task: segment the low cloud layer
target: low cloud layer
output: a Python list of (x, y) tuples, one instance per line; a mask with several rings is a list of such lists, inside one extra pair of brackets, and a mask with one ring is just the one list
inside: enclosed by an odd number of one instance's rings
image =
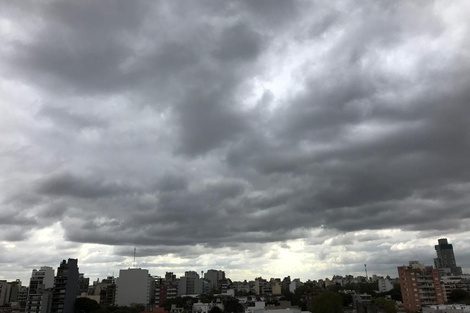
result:
[[(244, 275), (282, 274), (282, 265), (308, 256), (313, 262), (292, 271), (306, 279), (343, 271), (358, 272), (366, 261), (380, 273), (396, 275), (396, 267), (415, 257), (430, 263), (436, 238), (447, 235), (457, 246), (465, 247), (464, 235), (469, 226), (470, 176), (467, 165), (470, 154), (470, 77), (468, 5), (460, 2), (352, 2), (219, 1), (181, 2), (36, 1), (32, 2), (4, 2), (0, 4), (0, 69), (3, 73), (0, 83), (0, 189), (0, 264), (27, 278), (23, 271), (64, 258), (84, 255), (93, 276), (106, 275), (104, 266), (125, 266), (133, 247), (138, 247), (143, 265), (183, 272), (184, 266), (221, 267), (240, 278)], [(27, 261), (28, 246), (54, 245), (33, 262)], [(470, 268), (469, 256), (457, 259), (465, 267)], [(243, 259), (254, 268), (241, 268)], [(18, 256), (12, 260), (4, 250)], [(398, 255), (393, 247), (403, 245)]]

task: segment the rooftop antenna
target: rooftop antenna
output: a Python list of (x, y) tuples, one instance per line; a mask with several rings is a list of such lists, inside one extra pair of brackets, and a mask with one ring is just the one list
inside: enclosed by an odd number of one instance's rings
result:
[(135, 269), (136, 265), (136, 247), (134, 247), (134, 259), (133, 266)]
[(367, 266), (365, 263), (364, 265), (366, 277), (367, 282), (369, 279), (368, 280)]

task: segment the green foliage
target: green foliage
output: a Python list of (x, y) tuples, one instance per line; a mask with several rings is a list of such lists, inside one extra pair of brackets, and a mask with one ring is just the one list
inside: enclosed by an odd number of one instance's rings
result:
[[(291, 301), (292, 304), (294, 304), (292, 298), (293, 300), (294, 293), (293, 293), (288, 290), (283, 290), (281, 291), (282, 293), (282, 298), (281, 296), (280, 300)], [(297, 305), (296, 303), (295, 305)]]
[(392, 300), (398, 301), (402, 301), (402, 298), (401, 287), (399, 283), (395, 283), (397, 284), (394, 284), (393, 288), (390, 292), (389, 290), (389, 295), (391, 296)]
[(209, 311), (209, 313), (222, 313), (222, 310), (217, 306), (212, 307)]
[(278, 302), (277, 298), (269, 298), (265, 300), (265, 305), (267, 306), (271, 305), (274, 306), (278, 306), (279, 304), (279, 300)]
[(466, 304), (470, 304), (470, 293), (464, 290), (459, 289), (455, 289), (450, 293), (449, 302), (454, 303)]
[(214, 295), (212, 294), (201, 294), (198, 299), (203, 303), (212, 303), (214, 300)]
[(311, 305), (311, 309), (312, 313), (343, 313), (343, 299), (339, 293), (332, 291), (327, 291), (323, 293), (314, 297)]
[(400, 284), (398, 283), (396, 283), (390, 291), (377, 294), (376, 293), (376, 297), (380, 297), (384, 298), (386, 296), (390, 296), (392, 300), (397, 301), (402, 301), (402, 297)]
[[(198, 302), (198, 299), (192, 297), (187, 296), (183, 297), (176, 297), (171, 299), (167, 299), (161, 306), (163, 306), (166, 311), (170, 311), (171, 307), (172, 304), (176, 304), (176, 307), (182, 308), (189, 312), (192, 311), (192, 305), (197, 302)], [(208, 299), (209, 298), (213, 296), (207, 295)]]
[(351, 294), (341, 293), (339, 293), (342, 298), (343, 303), (343, 307), (347, 307), (353, 304), (353, 298)]
[(342, 287), (339, 287), (343, 290), (353, 290), (361, 294), (365, 293), (369, 294), (373, 296), (375, 295), (378, 289), (378, 282), (369, 283), (365, 282), (362, 282), (358, 283), (353, 283), (347, 284)]
[(77, 298), (75, 302), (75, 312), (80, 313), (90, 313), (100, 308), (99, 303), (94, 300), (87, 298)]
[(301, 286), (296, 289), (294, 293), (289, 292), (283, 295), (285, 299), (291, 301), (292, 305), (299, 306), (302, 310), (306, 310), (310, 303), (309, 299), (310, 299), (315, 295), (324, 292), (324, 289), (318, 286), (311, 282), (306, 282)]
[(377, 306), (379, 309), (385, 313), (397, 313), (396, 305), (394, 301), (388, 299), (382, 298), (376, 298), (372, 300)]

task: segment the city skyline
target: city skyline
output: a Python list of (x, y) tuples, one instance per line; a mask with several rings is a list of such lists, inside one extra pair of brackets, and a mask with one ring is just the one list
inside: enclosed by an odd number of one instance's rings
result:
[(396, 267), (414, 259), (432, 266), (437, 238), (448, 238), (454, 247), (456, 263), (467, 273), (470, 269), (470, 172), (467, 165), (470, 158), (470, 50), (469, 27), (470, 3), (461, 1), (313, 1), (160, 1), (25, 1), (0, 1), (0, 249), (0, 279), (27, 278), (34, 267), (54, 266), (64, 258), (78, 258), (83, 266), (79, 269), (94, 279), (133, 265), (133, 248), (137, 249), (137, 265), (156, 274), (215, 268), (224, 270), (233, 279), (262, 276), (313, 279), (363, 272), (365, 263), (371, 273), (396, 276)]
[[(165, 277), (165, 274), (170, 273), (175, 274), (178, 279), (188, 272), (192, 271), (198, 275), (201, 274), (201, 278), (209, 271), (213, 271), (215, 268), (207, 268), (203, 269), (199, 268), (185, 268), (182, 272), (174, 271), (174, 269), (168, 268), (161, 272), (162, 268), (158, 266), (151, 268), (140, 267), (136, 257), (136, 248), (134, 248), (134, 256), (132, 266), (125, 268), (119, 268), (116, 273), (129, 269), (144, 269), (148, 271), (151, 276)], [(367, 264), (364, 264), (363, 272), (337, 273), (333, 274), (333, 276), (345, 276), (350, 275), (367, 277), (378, 276), (396, 278), (395, 275), (391, 274), (375, 273), (370, 271), (371, 268), (369, 263), (369, 272), (366, 268)], [(461, 270), (451, 273), (456, 265), (453, 250), (451, 254), (453, 261), (452, 266), (445, 264), (433, 265), (423, 262), (423, 265), (430, 266), (434, 266), (435, 269), (439, 269), (444, 266), (441, 275), (463, 275)], [(100, 276), (96, 274), (89, 275), (83, 271), (79, 271), (94, 282), (108, 277), (116, 277), (114, 270), (109, 273), (109, 267), (107, 267), (106, 275)], [(276, 277), (269, 277), (261, 274), (256, 276), (256, 277), (273, 278), (279, 278), (281, 279), (288, 276), (292, 279), (300, 277), (291, 276), (288, 272)], [(227, 275), (227, 277), (235, 281), (249, 281), (254, 279), (255, 277), (236, 277), (238, 279), (233, 279)], [(14, 281), (14, 280), (19, 279), (25, 284), (28, 280), (21, 279), (21, 277), (12, 278), (0, 277), (0, 280)], [(438, 244), (443, 244), (452, 247), (447, 238), (438, 238)], [(318, 277), (314, 278), (310, 277), (306, 278), (302, 277), (301, 281), (326, 279), (331, 277)], [(401, 264), (397, 264), (397, 266), (404, 265), (409, 262), (422, 262), (422, 260), (411, 259), (407, 261), (403, 260)], [(231, 273), (230, 269), (215, 269), (215, 272), (221, 271)], [(35, 274), (37, 269), (44, 267), (42, 265), (32, 269), (33, 277)], [(55, 271), (54, 266), (47, 266), (45, 267), (50, 267)], [(441, 253), (436, 251), (438, 257)], [(435, 250), (437, 250), (437, 245), (435, 245)], [(436, 258), (434, 258), (434, 262), (436, 262)], [(153, 273), (157, 270), (157, 274)]]

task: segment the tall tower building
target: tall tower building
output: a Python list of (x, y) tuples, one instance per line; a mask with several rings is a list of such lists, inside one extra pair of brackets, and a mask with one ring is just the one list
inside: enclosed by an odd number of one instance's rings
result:
[(456, 262), (453, 250), (452, 244), (449, 244), (447, 238), (438, 239), (438, 245), (435, 245), (435, 248), (437, 256), (434, 260), (435, 267), (440, 270), (441, 274), (449, 274), (454, 276), (458, 276), (462, 275), (462, 269), (456, 265)]
[(74, 313), (74, 306), (78, 291), (79, 287), (79, 282), (78, 259), (68, 259), (67, 263), (64, 259), (58, 268), (54, 283), (52, 303), (52, 313)]
[(28, 313), (46, 313), (50, 312), (51, 308), (52, 296), (52, 289), (54, 285), (54, 271), (52, 267), (43, 266), (39, 270), (33, 269), (32, 274), (30, 281), (28, 294), (26, 302), (26, 307), (25, 311)]
[(416, 261), (410, 261), (409, 266), (404, 266), (398, 267), (399, 280), (400, 284), (405, 312), (410, 313), (420, 312), (423, 306), (439, 304), (444, 304), (444, 292), (440, 282), (439, 271), (431, 266), (424, 266)]

